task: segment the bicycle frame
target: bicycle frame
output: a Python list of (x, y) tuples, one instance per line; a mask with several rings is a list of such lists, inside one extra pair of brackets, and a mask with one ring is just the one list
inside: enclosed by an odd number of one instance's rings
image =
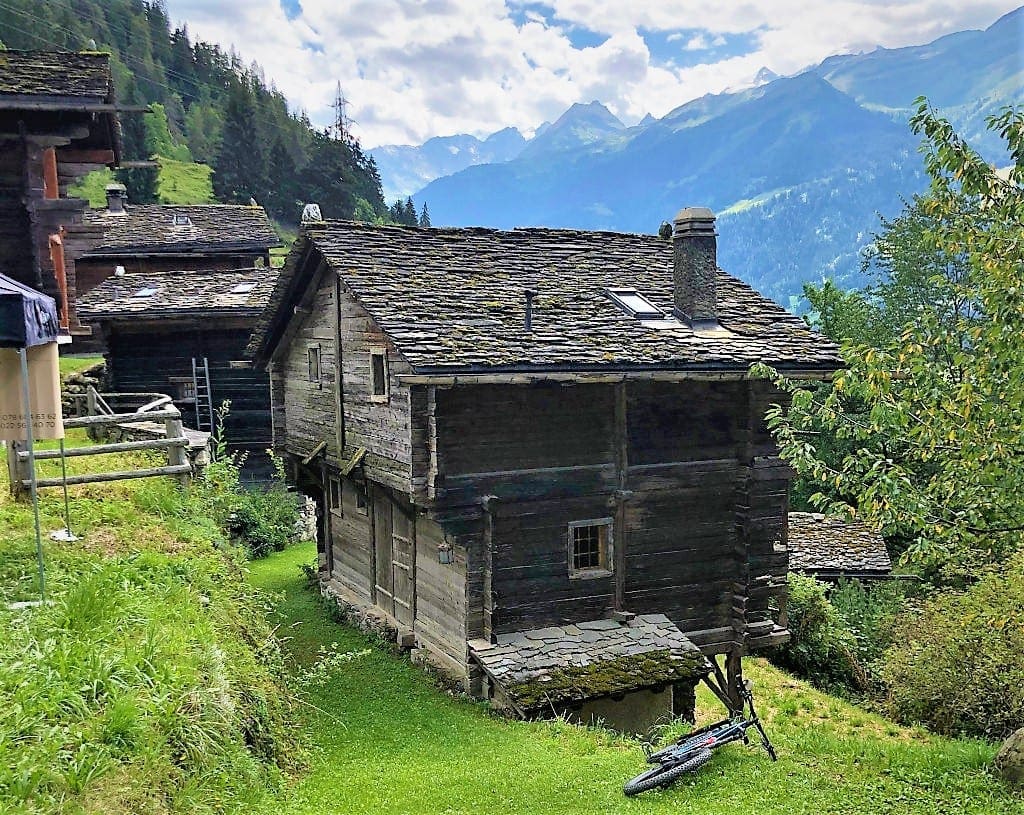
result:
[(763, 745), (773, 761), (777, 760), (775, 752), (761, 724), (753, 704), (751, 689), (745, 686), (740, 692), (750, 711), (749, 717), (744, 717), (742, 713), (706, 726), (683, 736), (676, 743), (656, 752), (650, 753), (647, 758), (648, 763), (676, 764), (686, 760), (689, 756), (701, 750), (708, 749), (713, 750), (723, 745), (740, 740), (748, 744), (747, 730), (753, 727), (758, 731)]

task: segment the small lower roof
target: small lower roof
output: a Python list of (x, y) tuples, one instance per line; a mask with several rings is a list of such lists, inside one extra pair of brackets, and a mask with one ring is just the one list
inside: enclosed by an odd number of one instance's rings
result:
[(892, 562), (882, 536), (862, 523), (816, 513), (790, 512), (789, 518), (788, 546), (791, 571), (831, 575), (847, 574), (852, 575), (878, 574), (886, 575), (892, 572)]
[(185, 315), (218, 314), (255, 315), (263, 309), (273, 288), (278, 273), (277, 269), (263, 267), (246, 269), (201, 271), (162, 271), (110, 277), (78, 299), (77, 312), (83, 319), (155, 318)]
[(710, 670), (710, 665), (697, 647), (664, 614), (637, 615), (628, 622), (603, 619), (531, 630), (498, 636), (495, 644), (482, 639), (469, 641), (471, 654), (517, 709), (525, 714), (563, 704), (572, 703), (701, 677)]

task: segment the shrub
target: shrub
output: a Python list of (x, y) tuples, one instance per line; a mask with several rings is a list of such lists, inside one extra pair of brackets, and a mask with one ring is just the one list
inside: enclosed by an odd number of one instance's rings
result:
[(835, 691), (851, 688), (863, 689), (866, 685), (865, 673), (857, 658), (857, 640), (844, 619), (829, 601), (823, 584), (811, 577), (790, 573), (787, 609), (791, 639), (787, 644), (770, 650), (769, 659), (775, 664), (809, 680), (823, 689)]
[(287, 492), (282, 483), (278, 481), (266, 488), (240, 489), (237, 495), (234, 511), (229, 520), (229, 531), (243, 542), (252, 557), (264, 557), (272, 551), (280, 551), (293, 539), (298, 518), (297, 502), (294, 495)]
[[(275, 476), (269, 485), (246, 487), (242, 485), (240, 475), (246, 457), (229, 452), (222, 434), (218, 431), (213, 438), (214, 454), (213, 460), (205, 469), (202, 476), (194, 485), (188, 498), (193, 512), (197, 507), (216, 522), (225, 533), (244, 545), (252, 557), (264, 557), (272, 551), (279, 551), (293, 540), (299, 518), (298, 498), (286, 490), (284, 467), (282, 460), (271, 453)], [(222, 428), (230, 403), (224, 402), (218, 411), (218, 425)]]
[(896, 620), (907, 604), (907, 584), (893, 580), (880, 581), (867, 584), (857, 580), (850, 580), (843, 578), (828, 596), (832, 605), (845, 622), (854, 637), (856, 659), (872, 679), (876, 679), (880, 667), (878, 663), (887, 648), (892, 644)]
[(969, 733), (1000, 739), (1024, 724), (1024, 565), (1024, 554), (1012, 559), (1004, 572), (990, 572), (965, 591), (939, 593), (900, 617), (891, 646), (886, 653), (883, 673), (892, 712), (899, 720), (922, 723), (943, 734)]

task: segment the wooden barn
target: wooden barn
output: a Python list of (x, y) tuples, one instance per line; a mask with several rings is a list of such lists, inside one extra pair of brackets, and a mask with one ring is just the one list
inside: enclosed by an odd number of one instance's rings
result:
[(494, 704), (526, 716), (560, 712), (614, 722), (620, 713), (632, 723), (689, 707), (694, 682), (706, 674), (724, 702), (736, 709), (742, 654), (785, 640), (786, 532), (790, 470), (779, 458), (763, 416), (780, 394), (747, 374), (751, 363), (767, 362), (795, 377), (825, 378), (841, 364), (837, 348), (778, 306), (717, 268), (715, 219), (707, 209), (686, 209), (677, 216), (672, 237), (547, 229), (422, 229), (335, 222), (309, 224), (293, 247), (253, 341), (255, 361), (269, 366), (275, 441), (299, 486), (321, 506), (319, 545), (321, 581), (354, 614), (385, 620), (401, 641)]
[(80, 315), (95, 325), (104, 346), (110, 390), (117, 392), (150, 392), (170, 394), (182, 411), (186, 425), (209, 430), (217, 408), (225, 399), (232, 403), (224, 427), (228, 447), (257, 453), (267, 450), (271, 441), (269, 393), (267, 372), (255, 370), (245, 352), (256, 320), (266, 306), (278, 272), (267, 268), (155, 272), (139, 275), (128, 274), (109, 278), (79, 299)]
[(87, 335), (90, 329), (79, 321), (76, 305), (79, 292), (76, 259), (100, 234), (82, 221), (88, 201), (67, 197), (67, 186), (92, 170), (115, 166), (120, 158), (120, 127), (107, 54), (28, 51), (0, 51), (0, 272), (55, 298), (61, 311), (62, 330), (73, 335)]
[(79, 290), (84, 294), (114, 274), (119, 267), (129, 274), (199, 270), (238, 270), (270, 265), (269, 249), (282, 245), (262, 207), (257, 206), (220, 204), (192, 205), (134, 205), (126, 202), (124, 187), (118, 183), (107, 186), (107, 208), (86, 211), (84, 223), (99, 232), (100, 236), (77, 261)]

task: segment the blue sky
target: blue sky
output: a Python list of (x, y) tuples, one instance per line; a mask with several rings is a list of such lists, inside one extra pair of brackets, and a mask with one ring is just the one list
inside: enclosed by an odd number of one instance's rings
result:
[(386, 143), (419, 143), (433, 136), (467, 132), (482, 136), (512, 124), (527, 133), (544, 121), (552, 121), (573, 103), (600, 99), (624, 122), (633, 123), (649, 112), (658, 117), (692, 98), (748, 85), (763, 66), (781, 75), (793, 74), (834, 54), (922, 44), (954, 31), (986, 27), (1019, 4), (1021, 0), (717, 0), (711, 3), (686, 0), (286, 0), (166, 0), (173, 21), (187, 23), (191, 34), (235, 49), (247, 63), (255, 59), (296, 110), (305, 110), (316, 124), (328, 123), (336, 84), (341, 82), (358, 137), (367, 148)]

